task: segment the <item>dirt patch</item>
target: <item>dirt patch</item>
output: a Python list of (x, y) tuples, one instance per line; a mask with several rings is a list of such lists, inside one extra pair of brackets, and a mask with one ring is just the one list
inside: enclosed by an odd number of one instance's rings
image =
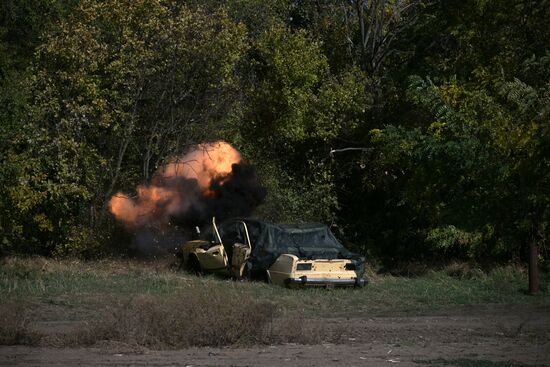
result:
[[(512, 305), (482, 305), (439, 311), (431, 315), (413, 315), (382, 317), (319, 319), (308, 320), (310, 332), (315, 332), (315, 324), (322, 324), (325, 330), (332, 330), (338, 338), (338, 342), (309, 345), (292, 344), (268, 345), (245, 348), (191, 348), (169, 351), (155, 351), (122, 343), (104, 342), (96, 344), (93, 348), (41, 348), (18, 346), (0, 347), (0, 366), (54, 366), (58, 365), (111, 366), (160, 365), (188, 366), (377, 366), (394, 364), (400, 366), (482, 366), (503, 366), (507, 365), (550, 366), (550, 309), (542, 306)], [(479, 361), (491, 361), (491, 364), (475, 364)], [(498, 364), (510, 360), (514, 364)]]

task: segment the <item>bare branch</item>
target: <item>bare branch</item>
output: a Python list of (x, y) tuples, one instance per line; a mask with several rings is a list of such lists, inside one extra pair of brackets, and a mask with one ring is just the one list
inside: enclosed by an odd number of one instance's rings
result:
[(369, 152), (373, 150), (373, 148), (359, 147), (346, 147), (348, 148), (336, 149), (331, 149), (329, 152), (329, 154), (332, 158), (334, 154), (334, 153), (338, 153), (350, 151), (360, 151)]

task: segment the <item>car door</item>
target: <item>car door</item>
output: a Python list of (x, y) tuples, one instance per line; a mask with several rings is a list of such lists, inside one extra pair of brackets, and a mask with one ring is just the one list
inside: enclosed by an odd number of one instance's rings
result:
[(228, 262), (229, 264), (227, 252), (220, 236), (218, 229), (216, 225), (215, 218), (213, 218), (212, 225), (213, 226), (212, 231), (213, 237), (212, 241), (212, 245), (202, 251), (196, 251), (196, 254), (203, 269), (211, 271), (220, 271), (228, 268)]
[(242, 234), (241, 239), (244, 243), (238, 242), (234, 243), (233, 246), (232, 257), (231, 261), (232, 265), (232, 276), (236, 279), (240, 279), (243, 277), (246, 264), (246, 262), (250, 256), (252, 247), (249, 234), (247, 224), (243, 221), (237, 221), (236, 224), (238, 232)]

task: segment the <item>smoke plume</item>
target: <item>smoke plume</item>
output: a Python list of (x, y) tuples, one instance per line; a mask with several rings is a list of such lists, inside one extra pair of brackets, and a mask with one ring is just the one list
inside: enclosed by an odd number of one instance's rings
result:
[(188, 228), (205, 225), (214, 216), (219, 220), (237, 216), (249, 216), (256, 207), (262, 203), (266, 195), (266, 190), (259, 183), (254, 167), (244, 162), (239, 152), (226, 142), (220, 141), (212, 143), (199, 144), (186, 154), (168, 163), (156, 171), (149, 184), (137, 186), (137, 197), (133, 198), (121, 192), (116, 194), (110, 199), (109, 208), (113, 215), (130, 229), (139, 230), (146, 228), (168, 229), (173, 226)]

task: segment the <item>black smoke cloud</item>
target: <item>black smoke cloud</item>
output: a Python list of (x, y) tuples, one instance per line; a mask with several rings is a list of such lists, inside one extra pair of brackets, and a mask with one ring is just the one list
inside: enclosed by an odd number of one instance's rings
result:
[(160, 200), (156, 202), (153, 215), (149, 215), (147, 220), (135, 229), (135, 237), (132, 247), (139, 256), (161, 256), (166, 253), (170, 253), (186, 241), (196, 237), (195, 227), (204, 228), (210, 225), (213, 216), (219, 222), (229, 218), (251, 216), (255, 209), (264, 202), (268, 192), (260, 183), (254, 166), (242, 162), (232, 165), (230, 174), (212, 179), (207, 195), (202, 191), (196, 179), (177, 176), (167, 178), (160, 175), (154, 176), (150, 184), (177, 193), (176, 197), (184, 197), (181, 208), (168, 215), (167, 208), (174, 204), (171, 200)]
[[(185, 230), (192, 230), (195, 226), (202, 227), (210, 224), (213, 216), (219, 222), (229, 218), (250, 216), (257, 207), (263, 203), (267, 195), (267, 191), (259, 182), (254, 166), (243, 162), (232, 165), (232, 170), (229, 175), (215, 178), (211, 181), (208, 195), (193, 195), (194, 199), (189, 206), (180, 212), (170, 217), (170, 223), (183, 228)], [(168, 185), (175, 185), (171, 187), (187, 196), (191, 190), (196, 193), (200, 191), (195, 179), (178, 178), (170, 179)]]

